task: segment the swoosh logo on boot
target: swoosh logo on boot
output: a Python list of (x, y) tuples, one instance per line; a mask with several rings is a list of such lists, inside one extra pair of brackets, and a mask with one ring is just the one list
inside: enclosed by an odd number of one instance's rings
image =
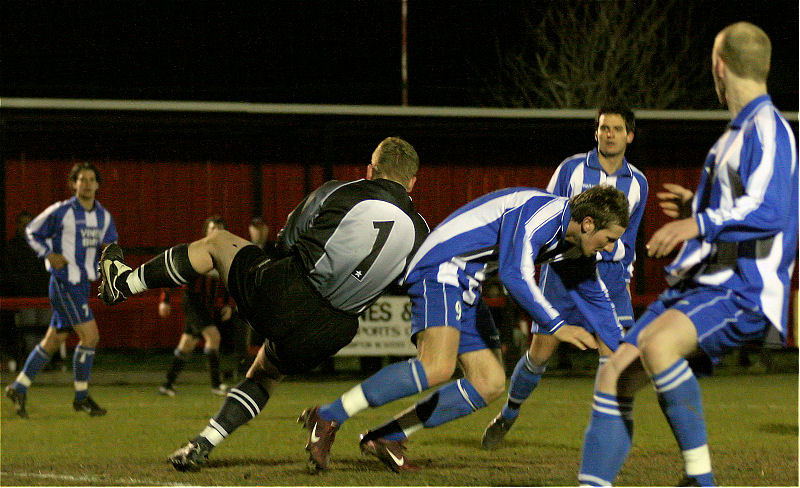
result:
[(390, 456), (397, 466), (403, 466), (404, 464), (404, 458), (402, 457), (399, 458), (395, 455), (389, 450), (387, 448), (387, 451)]
[(314, 443), (318, 442), (320, 439), (320, 437), (316, 436), (316, 431), (317, 423), (315, 423), (312, 429), (311, 436), (311, 442)]

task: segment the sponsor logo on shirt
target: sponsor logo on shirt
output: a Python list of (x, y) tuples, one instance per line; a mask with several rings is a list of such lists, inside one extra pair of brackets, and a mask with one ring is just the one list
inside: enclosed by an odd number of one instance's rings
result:
[(92, 247), (96, 247), (100, 244), (102, 236), (100, 228), (89, 228), (88, 227), (80, 229), (81, 239), (82, 246), (86, 248)]

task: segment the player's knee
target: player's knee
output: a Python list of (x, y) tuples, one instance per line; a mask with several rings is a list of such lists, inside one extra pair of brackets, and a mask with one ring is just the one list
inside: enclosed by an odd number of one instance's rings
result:
[(653, 361), (657, 361), (669, 354), (673, 348), (672, 343), (661, 334), (650, 334), (639, 339), (639, 343), (638, 345), (641, 352), (642, 361), (646, 365)]
[(80, 341), (83, 346), (91, 348), (95, 348), (99, 342), (99, 334), (89, 334), (81, 339)]
[(618, 382), (620, 375), (620, 371), (616, 364), (612, 359), (601, 365), (598, 370), (596, 378), (596, 390), (603, 392), (612, 392), (616, 391)]
[(439, 360), (440, 361), (423, 362), (423, 366), (429, 386), (433, 386), (438, 385), (447, 381), (452, 377), (455, 371), (455, 362), (451, 362)]
[(477, 382), (477, 384), (473, 384), (486, 402), (487, 404), (502, 396), (505, 392), (505, 374), (493, 375), (484, 379), (483, 381)]
[(221, 340), (221, 336), (219, 331), (217, 328), (212, 326), (213, 327), (208, 327), (203, 330), (202, 333), (206, 343), (206, 347), (209, 347), (213, 349), (218, 349)]

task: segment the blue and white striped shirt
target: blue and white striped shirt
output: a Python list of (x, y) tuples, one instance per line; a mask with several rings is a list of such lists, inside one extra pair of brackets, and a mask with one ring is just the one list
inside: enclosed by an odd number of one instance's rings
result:
[(405, 277), (405, 282), (410, 284), (433, 276), (439, 282), (463, 288), (463, 302), (473, 305), (480, 292), (480, 286), (488, 274), (496, 272), (512, 296), (534, 319), (533, 332), (552, 334), (565, 323), (558, 312), (545, 298), (535, 281), (535, 265), (580, 256), (577, 248), (563, 240), (570, 220), (569, 198), (555, 196), (538, 189), (518, 187), (500, 190), (483, 196), (460, 208), (434, 229), (414, 256)]
[(548, 184), (547, 191), (560, 196), (572, 197), (592, 187), (602, 184), (613, 186), (624, 193), (628, 199), (630, 219), (628, 227), (616, 244), (612, 252), (599, 251), (603, 261), (620, 261), (625, 268), (628, 282), (633, 273), (637, 232), (643, 215), (648, 194), (648, 183), (643, 173), (624, 159), (621, 168), (612, 175), (607, 174), (600, 163), (596, 148), (590, 152), (577, 154), (566, 159), (559, 165)]
[(61, 270), (52, 269), (49, 261), (45, 259), (46, 269), (55, 277), (62, 281), (74, 284), (84, 281), (93, 281), (97, 279), (97, 268), (99, 256), (103, 245), (117, 241), (118, 237), (114, 222), (110, 213), (95, 200), (92, 211), (86, 211), (75, 196), (66, 200), (54, 203), (30, 222), (26, 228), (26, 236), (29, 244), (39, 257), (43, 258), (52, 253), (62, 254), (68, 262)]
[(774, 106), (769, 95), (763, 95), (748, 103), (731, 123), (709, 152), (699, 186), (692, 203), (693, 213), (700, 229), (700, 237), (685, 242), (676, 259), (666, 268), (668, 281), (673, 285), (685, 278), (700, 284), (721, 286), (731, 289), (763, 313), (785, 339), (791, 274), (794, 266), (798, 241), (798, 183), (796, 142), (791, 128)]

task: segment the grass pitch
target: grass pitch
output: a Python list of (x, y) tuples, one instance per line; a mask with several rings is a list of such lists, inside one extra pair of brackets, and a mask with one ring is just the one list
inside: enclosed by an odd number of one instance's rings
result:
[[(357, 434), (380, 423), (419, 398), (407, 399), (364, 412), (347, 422), (338, 433), (333, 449), (330, 469), (318, 475), (306, 474), (305, 432), (295, 421), (304, 407), (333, 400), (359, 380), (290, 380), (278, 387), (261, 415), (234, 433), (212, 453), (208, 466), (198, 473), (177, 473), (166, 461), (167, 455), (201, 430), (223, 401), (212, 395), (200, 370), (183, 374), (176, 398), (161, 397), (155, 392), (162, 373), (133, 371), (121, 372), (99, 367), (93, 377), (92, 396), (110, 412), (104, 417), (92, 418), (72, 410), (71, 375), (67, 372), (43, 372), (28, 395), (29, 420), (17, 418), (8, 399), (2, 398), (1, 486), (138, 485), (383, 486), (576, 486), (582, 436), (590, 415), (592, 377), (546, 376), (500, 448), (491, 452), (480, 450), (480, 438), (486, 425), (502, 405), (503, 399), (466, 418), (414, 434), (409, 443), (408, 456), (424, 468), (419, 473), (394, 474), (375, 459), (359, 455)], [(718, 484), (747, 486), (798, 486), (798, 374), (744, 375), (701, 379), (713, 463)], [(620, 485), (674, 485), (681, 476), (681, 456), (651, 389), (645, 390), (636, 399), (634, 448), (616, 481)], [(13, 379), (4, 374), (3, 386)]]

